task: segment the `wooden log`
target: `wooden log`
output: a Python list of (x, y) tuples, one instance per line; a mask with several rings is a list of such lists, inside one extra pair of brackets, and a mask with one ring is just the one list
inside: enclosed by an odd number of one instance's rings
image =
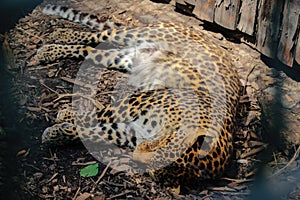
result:
[(218, 24), (222, 26), (231, 30), (235, 30), (237, 25), (237, 18), (240, 6), (240, 0), (216, 0), (215, 9), (214, 21)]
[(300, 64), (300, 33), (298, 33), (298, 41), (296, 47), (295, 60), (298, 64), (299, 66)]
[(196, 3), (196, 0), (176, 0), (176, 8), (184, 12), (192, 15), (193, 13), (194, 8)]
[(300, 10), (300, 0), (288, 0), (290, 1), (285, 1), (284, 9), (283, 11), (282, 30), (278, 48), (277, 58), (283, 63), (289, 66), (293, 66), (293, 61), (295, 57), (298, 35), (299, 35), (299, 31), (298, 27), (300, 24), (299, 18)]
[(258, 7), (259, 12), (258, 19), (257, 39), (256, 40), (257, 44), (256, 45), (258, 50), (263, 54), (269, 57), (274, 58), (276, 57), (279, 39), (278, 39), (280, 27), (280, 13), (282, 12), (283, 8), (283, 1), (281, 0), (261, 0)]
[(247, 34), (252, 35), (253, 35), (255, 30), (254, 29), (255, 27), (256, 15), (258, 3), (258, 0), (244, 0), (241, 2), (241, 6), (239, 14), (240, 14), (240, 18), (237, 27), (237, 29)]
[(195, 7), (193, 13), (193, 14), (199, 18), (199, 19), (208, 21), (209, 22), (214, 22), (214, 14), (215, 0), (196, 0)]
[(198, 0), (176, 0), (177, 3), (184, 4), (188, 4), (195, 5), (195, 2)]

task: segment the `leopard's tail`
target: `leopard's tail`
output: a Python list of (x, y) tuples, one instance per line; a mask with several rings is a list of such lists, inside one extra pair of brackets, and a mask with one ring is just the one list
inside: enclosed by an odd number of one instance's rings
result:
[(90, 14), (81, 12), (80, 11), (62, 6), (50, 5), (48, 5), (42, 9), (43, 13), (47, 15), (52, 15), (59, 16), (73, 22), (79, 23), (87, 26), (93, 29), (102, 31), (105, 27), (110, 28), (114, 28), (114, 23), (109, 21), (108, 20), (104, 22), (102, 21), (95, 15)]

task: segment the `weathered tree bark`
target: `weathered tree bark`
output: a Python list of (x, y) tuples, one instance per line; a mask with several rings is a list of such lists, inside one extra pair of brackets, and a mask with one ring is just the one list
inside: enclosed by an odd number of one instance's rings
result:
[(214, 21), (218, 24), (224, 27), (229, 29), (234, 30), (236, 29), (237, 25), (238, 14), (240, 6), (240, 0), (216, 0), (215, 9)]
[(296, 48), (295, 59), (295, 60), (300, 66), (300, 40), (299, 42), (300, 38), (299, 40), (300, 37), (300, 33), (298, 33), (298, 40)]
[(240, 18), (237, 27), (237, 29), (247, 34), (252, 35), (255, 33), (255, 25), (257, 9), (258, 4), (258, 0), (243, 0), (241, 3), (241, 7), (239, 12)]
[[(296, 47), (299, 46), (299, 42), (298, 38), (299, 34), (299, 27), (300, 23), (299, 19), (300, 11), (300, 0), (286, 0), (285, 3), (283, 13), (282, 26), (282, 30), (278, 47), (278, 51), (277, 56), (280, 61), (285, 64), (289, 66), (293, 65), (294, 58), (299, 61), (299, 57), (298, 59), (295, 57), (296, 53)], [(300, 52), (298, 50), (298, 58)], [(297, 42), (298, 40), (298, 44), (297, 46)]]
[(214, 22), (225, 28), (232, 30), (238, 30), (256, 38), (256, 49), (266, 56), (273, 58), (278, 58), (283, 63), (289, 66), (293, 66), (294, 62), (300, 63), (300, 31), (300, 0), (175, 0), (183, 8), (196, 16), (200, 19), (210, 22)]
[(278, 44), (279, 40), (280, 22), (280, 14), (282, 11), (283, 1), (281, 0), (261, 0), (259, 6), (258, 11), (259, 9), (258, 22), (257, 39), (257, 43), (256, 45), (258, 50), (263, 54), (269, 57), (274, 58), (276, 57)]
[(193, 13), (194, 14), (199, 18), (199, 19), (208, 21), (209, 22), (214, 22), (215, 3), (215, 0), (197, 0), (195, 6)]
[(193, 9), (194, 11), (195, 5), (197, 0), (176, 0), (176, 7), (181, 10), (185, 12), (185, 13), (192, 14), (193, 14)]

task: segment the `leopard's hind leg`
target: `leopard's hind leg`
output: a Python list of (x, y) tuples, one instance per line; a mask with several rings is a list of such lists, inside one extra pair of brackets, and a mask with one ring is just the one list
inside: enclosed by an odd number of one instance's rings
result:
[(105, 50), (93, 48), (93, 47), (82, 45), (67, 45), (51, 44), (49, 45), (45, 45), (40, 48), (35, 56), (36, 59), (40, 62), (53, 62), (53, 61), (65, 58), (77, 58), (81, 59), (85, 58), (86, 61), (91, 62), (95, 67), (100, 65), (108, 68), (121, 70), (122, 71), (131, 71), (133, 64), (132, 56), (133, 52), (132, 49), (121, 49), (123, 50), (115, 49)]
[(94, 144), (98, 145), (105, 144), (114, 144), (120, 147), (127, 147), (133, 150), (136, 146), (137, 140), (136, 134), (137, 134), (135, 129), (127, 123), (123, 123), (101, 124), (100, 126), (90, 127), (84, 127), (72, 124), (74, 123), (63, 122), (63, 123), (56, 124), (46, 129), (45, 130), (42, 135), (42, 142), (50, 144), (52, 143), (57, 144), (64, 144), (69, 143), (73, 141), (77, 141), (80, 139), (86, 144)]

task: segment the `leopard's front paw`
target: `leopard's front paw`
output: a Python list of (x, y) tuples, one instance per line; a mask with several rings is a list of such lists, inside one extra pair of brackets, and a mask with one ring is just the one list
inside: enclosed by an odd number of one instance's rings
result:
[(38, 49), (36, 55), (35, 54), (36, 59), (40, 62), (50, 62), (56, 60), (58, 53), (59, 55), (59, 50), (61, 49), (60, 45), (52, 44), (48, 44), (50, 45), (45, 45)]

